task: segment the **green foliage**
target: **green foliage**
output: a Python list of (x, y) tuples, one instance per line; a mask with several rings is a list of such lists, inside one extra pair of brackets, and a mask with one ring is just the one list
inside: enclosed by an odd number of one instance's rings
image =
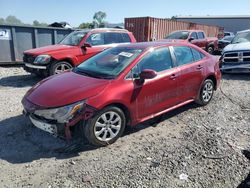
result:
[(2, 18), (0, 18), (0, 24), (4, 24), (5, 22), (6, 21)]
[(93, 22), (96, 27), (104, 27), (105, 25), (105, 19), (107, 16), (105, 12), (99, 11), (95, 13), (93, 17)]
[(40, 23), (39, 21), (35, 20), (33, 22), (33, 26), (47, 27), (49, 25), (46, 23)]
[(89, 28), (90, 29), (94, 28), (94, 24), (92, 23), (87, 22), (85, 23), (81, 23), (79, 26), (80, 29), (84, 29)]
[(22, 21), (15, 17), (16, 16), (10, 15), (5, 19), (5, 24), (20, 25), (24, 25), (24, 23), (22, 23)]

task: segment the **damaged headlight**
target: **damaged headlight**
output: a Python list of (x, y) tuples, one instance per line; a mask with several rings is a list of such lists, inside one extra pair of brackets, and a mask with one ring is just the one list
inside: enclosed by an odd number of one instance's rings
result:
[(36, 57), (34, 61), (35, 64), (46, 64), (50, 62), (51, 58), (51, 56), (49, 55), (40, 55)]
[(57, 122), (62, 123), (66, 123), (74, 117), (74, 115), (82, 110), (84, 105), (84, 101), (82, 101), (73, 104), (61, 107), (52, 109), (38, 110), (37, 110), (33, 113), (38, 116), (43, 117), (46, 119), (51, 120), (57, 120)]

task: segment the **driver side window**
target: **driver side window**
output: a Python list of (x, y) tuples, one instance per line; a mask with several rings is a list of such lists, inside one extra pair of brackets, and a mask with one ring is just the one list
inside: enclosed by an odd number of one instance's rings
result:
[(197, 33), (196, 32), (192, 32), (191, 35), (191, 36), (194, 40), (198, 39)]
[(155, 71), (157, 72), (161, 72), (172, 68), (173, 67), (171, 55), (169, 49), (169, 48), (164, 47), (166, 48), (154, 49), (154, 51), (150, 52), (142, 58), (140, 62), (135, 66), (127, 76), (126, 78), (129, 79), (134, 78), (134, 79), (139, 77), (139, 75), (142, 71), (146, 69), (150, 69)]
[(86, 42), (93, 46), (102, 45), (104, 45), (104, 34), (102, 33), (95, 33), (91, 34), (87, 39)]

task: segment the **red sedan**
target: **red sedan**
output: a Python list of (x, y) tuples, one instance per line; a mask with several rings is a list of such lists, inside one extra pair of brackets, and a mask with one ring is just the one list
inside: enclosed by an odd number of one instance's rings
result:
[(194, 101), (201, 105), (205, 105), (209, 103), (212, 98), (214, 90), (218, 87), (221, 77), (218, 60), (201, 49), (191, 44), (179, 43), (145, 43), (125, 44), (105, 51), (87, 60), (72, 70), (61, 74), (52, 76), (40, 82), (30, 89), (24, 97), (22, 101), (25, 113), (36, 127), (56, 135), (64, 134), (67, 138), (71, 137), (71, 128), (76, 125), (83, 126), (85, 136), (91, 144), (102, 146), (115, 142), (123, 133), (125, 126), (133, 126), (139, 123)]

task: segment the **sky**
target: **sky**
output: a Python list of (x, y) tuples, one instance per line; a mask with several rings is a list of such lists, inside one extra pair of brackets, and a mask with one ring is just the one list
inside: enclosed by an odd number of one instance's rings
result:
[(165, 0), (70, 0), (0, 0), (0, 17), (5, 18), (9, 15), (14, 15), (23, 22), (26, 23), (32, 24), (34, 20), (38, 20), (39, 22), (52, 23), (56, 21), (66, 21), (76, 28), (81, 22), (91, 22), (95, 12), (102, 11), (106, 13), (107, 15), (106, 21), (110, 23), (119, 23), (124, 22), (124, 18), (129, 17), (143, 17), (147, 16), (161, 18), (170, 18), (177, 15), (187, 16), (190, 15), (196, 16), (217, 15), (250, 15), (250, 0), (239, 0), (235, 1), (225, 0), (171, 0), (173, 1)]

